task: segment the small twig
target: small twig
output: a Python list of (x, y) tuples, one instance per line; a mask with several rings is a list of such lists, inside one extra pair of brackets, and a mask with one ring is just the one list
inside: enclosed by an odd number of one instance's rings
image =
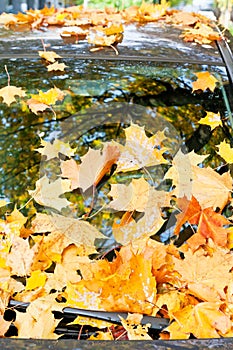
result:
[(117, 49), (115, 49), (117, 48), (112, 45), (108, 45), (115, 51), (116, 55), (119, 55), (119, 53)]
[(3, 66), (5, 67), (5, 69), (8, 79), (8, 86), (10, 86), (10, 76), (8, 72), (7, 65)]
[(80, 340), (81, 339), (82, 329), (83, 331), (83, 326), (82, 324), (78, 334), (77, 340)]
[(46, 47), (43, 39), (41, 37), (41, 41), (43, 48), (43, 49), (46, 53)]

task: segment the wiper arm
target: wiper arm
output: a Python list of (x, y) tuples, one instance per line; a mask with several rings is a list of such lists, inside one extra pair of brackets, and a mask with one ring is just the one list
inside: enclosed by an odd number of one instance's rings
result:
[[(83, 316), (92, 318), (109, 322), (116, 324), (121, 324), (120, 317), (126, 319), (129, 313), (123, 312), (112, 312), (93, 310), (89, 310), (77, 308), (65, 307), (61, 313), (65, 318), (74, 318), (78, 316)], [(149, 323), (151, 325), (150, 328), (154, 330), (161, 331), (169, 325), (169, 320), (165, 318), (156, 317), (144, 315), (141, 321), (142, 326)], [(20, 311), (25, 311), (27, 307), (31, 304), (27, 302), (23, 302), (12, 300), (9, 301), (9, 307), (14, 308)]]

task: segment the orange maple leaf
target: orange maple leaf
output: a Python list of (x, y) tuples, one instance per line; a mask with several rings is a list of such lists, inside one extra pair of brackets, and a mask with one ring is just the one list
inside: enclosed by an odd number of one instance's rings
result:
[(176, 216), (177, 220), (176, 226), (174, 230), (174, 234), (179, 234), (182, 225), (188, 222), (192, 225), (198, 225), (196, 233), (192, 237), (188, 239), (188, 243), (192, 248), (196, 249), (202, 244), (206, 243), (206, 239), (210, 238), (218, 245), (225, 247), (227, 243), (228, 230), (222, 226), (231, 224), (224, 216), (220, 214), (215, 212), (212, 207), (202, 209), (199, 203), (193, 195), (191, 201), (188, 201), (186, 197), (178, 199), (178, 205), (182, 212)]
[(215, 88), (218, 81), (214, 76), (207, 71), (205, 72), (201, 72), (195, 73), (198, 79), (194, 82), (192, 83), (193, 87), (193, 91), (200, 90), (204, 91), (207, 89), (211, 90), (209, 91), (214, 91)]

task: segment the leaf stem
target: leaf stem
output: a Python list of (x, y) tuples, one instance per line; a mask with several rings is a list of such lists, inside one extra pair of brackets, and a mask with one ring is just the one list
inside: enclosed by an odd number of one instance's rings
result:
[(10, 86), (10, 77), (7, 67), (7, 65), (4, 66), (8, 79), (8, 86)]

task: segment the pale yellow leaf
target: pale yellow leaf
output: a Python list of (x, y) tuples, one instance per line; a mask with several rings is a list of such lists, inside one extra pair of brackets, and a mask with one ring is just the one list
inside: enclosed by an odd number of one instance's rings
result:
[(15, 87), (17, 86), (12, 86), (8, 85), (0, 89), (0, 97), (4, 98), (3, 99), (3, 102), (7, 104), (9, 106), (12, 104), (10, 103), (16, 102), (16, 96), (22, 97), (26, 96), (26, 95), (25, 91), (21, 88)]
[(31, 248), (28, 240), (26, 240), (20, 237), (14, 237), (11, 247), (11, 249), (7, 257), (7, 264), (11, 269), (11, 273), (16, 275), (19, 276), (23, 276), (30, 275), (31, 271), (31, 268), (37, 253), (38, 253), (38, 245), (36, 244)]
[(104, 150), (95, 150), (90, 148), (86, 154), (81, 158), (81, 163), (79, 166), (73, 159), (63, 162), (61, 166), (62, 172), (62, 176), (71, 180), (71, 189), (81, 188), (85, 192), (88, 188), (92, 186), (96, 186), (105, 174), (111, 169), (112, 165), (116, 162), (119, 157), (119, 150), (117, 146), (110, 143), (105, 143), (103, 149)]
[(40, 102), (35, 99), (32, 98), (27, 100), (27, 104), (29, 108), (33, 113), (37, 115), (39, 113), (37, 112), (42, 112), (46, 110), (46, 109), (50, 109), (52, 108), (48, 105), (44, 103), (42, 103)]
[(55, 52), (53, 51), (38, 51), (40, 57), (43, 58), (49, 62), (54, 63), (56, 58), (60, 58), (62, 57)]
[(66, 68), (68, 67), (63, 63), (54, 62), (54, 63), (47, 66), (47, 70), (50, 72), (51, 71), (64, 71), (65, 67)]
[(210, 207), (216, 208), (220, 208), (222, 210), (229, 201), (231, 197), (232, 187), (232, 178), (229, 172), (225, 173), (221, 175), (216, 172), (216, 171), (209, 167), (205, 168), (196, 167), (192, 167), (193, 180), (192, 183), (192, 194), (198, 201), (202, 208), (202, 209)]
[[(40, 232), (58, 232), (62, 233), (74, 243), (80, 245), (90, 246), (90, 247), (94, 246), (95, 239), (106, 239), (106, 237), (93, 226), (86, 221), (63, 216), (59, 215), (48, 215), (44, 214), (41, 221), (41, 229), (39, 226), (38, 219), (35, 224), (38, 228)], [(43, 222), (44, 219), (44, 224)]]
[(161, 215), (162, 214), (161, 209), (163, 207), (169, 206), (170, 194), (163, 191), (157, 191), (151, 188), (149, 194), (147, 204), (145, 208), (145, 212), (142, 218), (140, 218), (137, 222), (133, 219), (123, 225), (119, 224), (115, 224), (113, 227), (113, 233), (115, 238), (117, 242), (124, 245), (130, 242), (140, 238), (144, 238), (149, 237), (155, 234), (163, 226), (164, 220)]
[(70, 204), (70, 202), (65, 198), (59, 197), (62, 195), (66, 192), (70, 192), (70, 180), (66, 180), (58, 178), (58, 179), (52, 182), (50, 182), (48, 178), (45, 174), (43, 177), (36, 181), (36, 186), (35, 190), (30, 190), (28, 191), (29, 193), (34, 199), (37, 203), (43, 206), (54, 208), (58, 210), (59, 211)]
[[(141, 168), (146, 167), (152, 166), (160, 164), (166, 164), (167, 162), (163, 156), (163, 154), (167, 149), (161, 146), (161, 141), (159, 144), (157, 134), (148, 138), (145, 132), (145, 128), (133, 123), (129, 127), (125, 129), (126, 141), (125, 145), (115, 144), (119, 147), (121, 155), (117, 163), (117, 167), (116, 172), (121, 172), (137, 170)], [(159, 145), (159, 149), (155, 147)]]
[(175, 187), (174, 193), (179, 199), (185, 196), (189, 199), (191, 199), (192, 193), (192, 185), (193, 173), (192, 166), (195, 166), (203, 162), (209, 155), (198, 155), (193, 151), (186, 154), (185, 155), (180, 149), (175, 156), (172, 162), (172, 166), (167, 172), (164, 177), (164, 179), (172, 179), (173, 183)]
[(71, 148), (71, 146), (69, 144), (59, 140), (60, 139), (55, 139), (52, 143), (48, 141), (42, 140), (41, 141), (41, 147), (35, 150), (42, 154), (40, 155), (46, 156), (47, 160), (53, 159), (54, 158), (59, 157), (59, 153), (60, 153), (68, 157), (69, 157), (73, 156), (76, 150), (76, 148)]

